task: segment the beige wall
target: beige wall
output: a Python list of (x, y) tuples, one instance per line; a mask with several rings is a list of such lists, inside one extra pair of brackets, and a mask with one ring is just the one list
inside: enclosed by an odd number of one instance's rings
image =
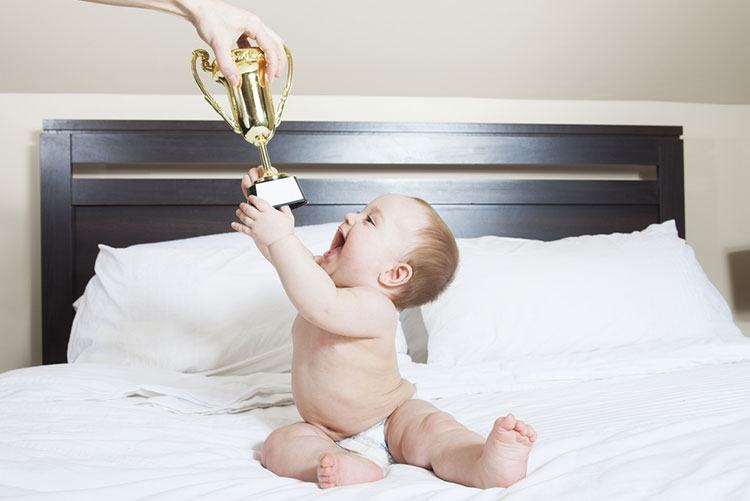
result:
[[(438, 121), (529, 123), (653, 124), (684, 126), (685, 144), (687, 236), (707, 274), (731, 305), (731, 283), (727, 257), (729, 252), (750, 249), (750, 226), (747, 222), (750, 204), (750, 106), (647, 102), (569, 101), (519, 101), (459, 98), (409, 98), (293, 96), (288, 104), (285, 119), (290, 120)], [(0, 124), (0, 157), (4, 176), (0, 185), (0, 242), (0, 280), (0, 371), (41, 363), (39, 166), (38, 139), (42, 120), (46, 118), (97, 119), (216, 119), (214, 113), (198, 95), (144, 95), (0, 94), (0, 108), (4, 111)], [(745, 334), (750, 336), (750, 313), (743, 313), (735, 318)]]
[[(644, 100), (733, 104), (750, 104), (750, 29), (750, 3), (746, 0), (470, 0), (381, 0), (368, 2), (345, 0), (230, 0), (258, 14), (276, 33), (283, 37), (295, 56), (294, 92), (299, 95), (366, 95), (536, 99)], [(188, 69), (191, 50), (203, 46), (191, 25), (175, 16), (139, 9), (128, 9), (71, 0), (0, 1), (0, 45), (9, 48), (2, 55), (5, 72), (0, 80), (0, 92), (54, 93), (193, 94), (196, 90)]]

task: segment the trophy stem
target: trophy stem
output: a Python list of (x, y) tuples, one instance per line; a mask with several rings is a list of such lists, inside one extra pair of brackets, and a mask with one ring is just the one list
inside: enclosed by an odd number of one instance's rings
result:
[(274, 174), (272, 173), (271, 166), (270, 158), (268, 153), (266, 143), (265, 141), (261, 141), (256, 144), (260, 155), (261, 162), (263, 166), (264, 174), (263, 178), (266, 179), (274, 177)]

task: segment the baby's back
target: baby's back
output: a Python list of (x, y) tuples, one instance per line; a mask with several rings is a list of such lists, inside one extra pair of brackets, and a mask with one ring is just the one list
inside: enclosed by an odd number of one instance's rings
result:
[(387, 417), (402, 403), (414, 394), (414, 386), (400, 377), (395, 350), (395, 330), (372, 338), (360, 338), (341, 336), (322, 330), (299, 315), (293, 327), (294, 354), (292, 368), (292, 387), (295, 403), (304, 420), (321, 428), (335, 440), (340, 440), (365, 430)]

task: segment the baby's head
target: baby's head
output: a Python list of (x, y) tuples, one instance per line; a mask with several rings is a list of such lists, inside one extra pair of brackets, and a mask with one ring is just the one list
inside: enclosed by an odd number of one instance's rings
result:
[(412, 249), (401, 259), (412, 268), (412, 278), (391, 298), (399, 310), (422, 305), (435, 299), (446, 289), (453, 279), (458, 262), (459, 253), (455, 238), (445, 222), (429, 204), (420, 198), (411, 198), (419, 204), (427, 217), (427, 224), (417, 231)]
[(420, 199), (401, 195), (384, 195), (374, 200), (361, 212), (347, 214), (334, 239), (329, 250), (324, 254), (321, 265), (340, 288), (364, 285), (379, 287), (388, 295), (399, 310), (420, 305), (435, 299), (447, 286), (453, 278), (458, 261), (458, 251), (455, 239), (446, 224), (429, 204)]

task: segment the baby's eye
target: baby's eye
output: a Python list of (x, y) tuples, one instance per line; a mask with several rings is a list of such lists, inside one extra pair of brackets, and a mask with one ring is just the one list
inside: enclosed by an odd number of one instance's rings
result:
[(366, 222), (367, 222), (373, 225), (374, 227), (374, 222), (371, 216), (368, 215), (366, 218)]

